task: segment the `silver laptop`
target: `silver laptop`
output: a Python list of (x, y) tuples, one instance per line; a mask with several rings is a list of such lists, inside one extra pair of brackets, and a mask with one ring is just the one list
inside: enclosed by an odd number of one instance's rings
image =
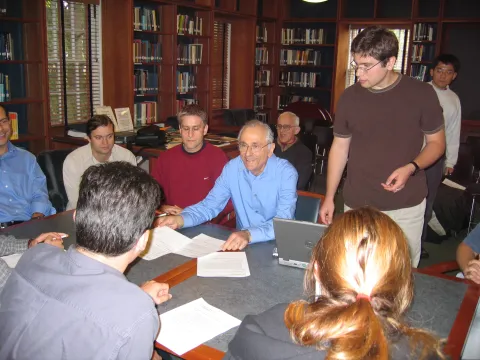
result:
[(310, 260), (312, 250), (319, 240), (327, 227), (326, 225), (309, 222), (277, 218), (273, 218), (273, 222), (278, 254), (279, 264), (306, 269)]

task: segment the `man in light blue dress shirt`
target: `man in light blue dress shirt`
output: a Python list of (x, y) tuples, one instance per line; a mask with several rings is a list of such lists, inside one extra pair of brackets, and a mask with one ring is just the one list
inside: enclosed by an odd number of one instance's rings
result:
[(223, 246), (223, 250), (241, 250), (251, 243), (274, 240), (273, 217), (292, 219), (295, 211), (297, 198), (296, 187), (298, 175), (294, 167), (286, 160), (276, 157), (273, 153), (275, 146), (273, 142), (273, 134), (269, 126), (257, 120), (252, 120), (245, 124), (238, 135), (240, 156), (228, 162), (225, 166), (215, 185), (204, 200), (183, 210), (182, 214), (175, 216), (168, 216), (158, 219), (155, 226), (168, 226), (174, 229), (184, 227), (192, 227), (208, 221), (217, 216), (231, 197), (236, 215), (237, 227), (239, 231), (232, 233)]
[(16, 223), (54, 214), (55, 210), (49, 200), (47, 190), (45, 176), (37, 163), (34, 155), (27, 151), (16, 147), (9, 141), (12, 131), (12, 127), (6, 111), (1, 105), (0, 107), (0, 227), (5, 227)]

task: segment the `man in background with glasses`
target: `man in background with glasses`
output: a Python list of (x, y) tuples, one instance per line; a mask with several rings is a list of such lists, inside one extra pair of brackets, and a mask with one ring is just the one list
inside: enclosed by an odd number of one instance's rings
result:
[(294, 166), (298, 173), (298, 178), (297, 189), (305, 191), (312, 172), (312, 153), (297, 137), (297, 135), (300, 131), (300, 125), (298, 116), (291, 112), (284, 112), (278, 117), (276, 126), (278, 135), (274, 153), (276, 156), (287, 160)]
[(343, 191), (345, 211), (367, 205), (375, 207), (390, 216), (403, 230), (409, 242), (413, 267), (419, 264), (421, 249), (421, 237), (423, 228), (427, 190), (425, 175), (423, 170), (439, 159), (445, 151), (445, 136), (442, 112), (437, 96), (430, 85), (395, 72), (394, 67), (398, 54), (398, 40), (392, 31), (378, 26), (372, 26), (361, 31), (352, 43), (351, 48), (358, 82), (344, 91), (338, 102), (334, 125), (334, 139), (329, 156), (327, 178), (327, 191), (320, 215), (323, 222), (330, 224), (334, 213), (334, 197), (348, 159), (347, 176)]
[(297, 197), (296, 188), (298, 177), (297, 171), (288, 161), (276, 157), (273, 153), (275, 147), (273, 133), (269, 126), (257, 120), (251, 120), (244, 125), (240, 131), (238, 138), (240, 155), (227, 163), (212, 189), (204, 200), (183, 210), (180, 215), (159, 218), (156, 222), (155, 226), (168, 226), (174, 229), (195, 226), (210, 220), (217, 216), (231, 198), (235, 211), (238, 231), (232, 233), (223, 246), (223, 250), (241, 250), (251, 243), (274, 240), (273, 217), (292, 219), (295, 211)]

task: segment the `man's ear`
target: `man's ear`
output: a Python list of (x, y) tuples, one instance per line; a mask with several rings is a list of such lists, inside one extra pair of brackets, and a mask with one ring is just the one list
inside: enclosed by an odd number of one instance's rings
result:
[(205, 125), (204, 128), (203, 135), (205, 136), (207, 134), (208, 130), (208, 125)]
[(430, 69), (430, 76), (433, 77), (434, 73), (434, 69)]
[(150, 235), (150, 230), (147, 229), (142, 235), (137, 242), (135, 246), (135, 251), (139, 253), (143, 252), (145, 249), (148, 243)]
[(274, 142), (268, 145), (269, 148), (268, 153), (268, 157), (271, 157), (273, 154), (275, 148), (275, 144)]
[(394, 68), (395, 63), (397, 59), (395, 58), (397, 57), (393, 56), (388, 59), (387, 66), (386, 66), (388, 70), (393, 70)]
[(87, 139), (90, 144), (91, 142), (91, 140), (89, 136), (85, 137), (85, 139)]
[(297, 135), (300, 131), (301, 130), (300, 126), (296, 126), (295, 129), (295, 135)]

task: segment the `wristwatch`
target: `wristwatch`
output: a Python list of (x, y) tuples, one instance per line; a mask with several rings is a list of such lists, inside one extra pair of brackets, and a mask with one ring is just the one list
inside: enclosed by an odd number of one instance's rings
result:
[(414, 161), (410, 161), (412, 162), (408, 163), (414, 165), (415, 169), (412, 173), (411, 176), (415, 176), (418, 172), (420, 169), (420, 168), (416, 162)]

